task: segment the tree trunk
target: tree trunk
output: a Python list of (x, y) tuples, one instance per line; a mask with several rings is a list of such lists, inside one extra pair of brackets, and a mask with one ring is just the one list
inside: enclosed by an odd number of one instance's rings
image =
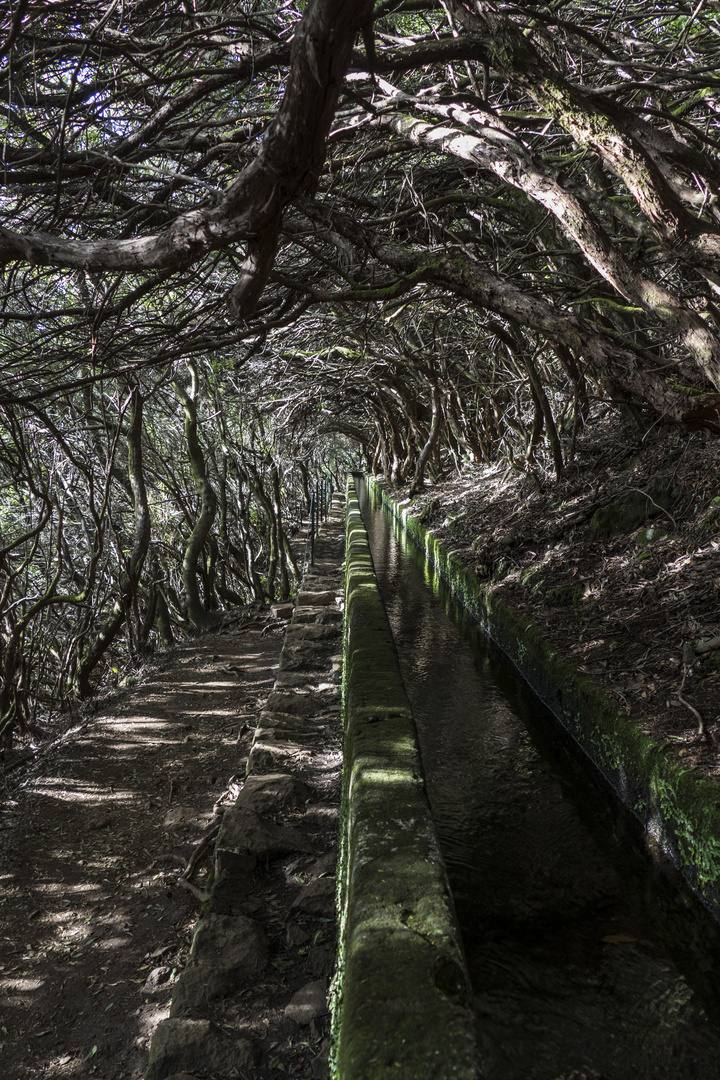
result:
[(453, 127), (427, 123), (402, 115), (387, 114), (374, 122), (390, 128), (417, 145), (426, 145), (472, 162), (492, 172), (552, 213), (566, 234), (576, 243), (591, 266), (629, 303), (641, 307), (664, 323), (682, 342), (694, 356), (698, 365), (714, 386), (720, 390), (720, 339), (704, 319), (661, 284), (645, 277), (630, 265), (583, 201), (567, 190), (542, 166), (537, 163), (507, 127), (495, 116), (477, 109), (467, 112), (455, 105), (445, 107), (432, 104), (415, 106), (475, 127), (482, 123), (481, 135), (470, 135)]
[(143, 399), (137, 386), (132, 392), (132, 410), (128, 444), (128, 475), (134, 503), (135, 526), (133, 547), (128, 565), (121, 579), (120, 593), (107, 620), (79, 664), (76, 675), (76, 685), (80, 697), (87, 697), (91, 691), (89, 679), (91, 674), (120, 631), (135, 593), (149, 545), (151, 533), (150, 513), (143, 471), (142, 439), (143, 425)]
[(268, 523), (269, 545), (268, 565), (265, 591), (269, 600), (275, 600), (275, 580), (277, 572), (279, 552), (278, 525), (273, 506), (272, 501), (265, 492), (261, 476), (253, 464), (248, 462), (248, 472), (251, 488), (256, 499), (262, 508)]
[(535, 399), (539, 402), (545, 424), (545, 428), (553, 459), (557, 479), (560, 480), (564, 474), (564, 464), (558, 434), (548, 399), (538, 372), (533, 360), (527, 355), (523, 355), (521, 359), (527, 371)]
[(297, 462), (301, 478), (301, 484), (305, 506), (305, 511), (309, 513), (311, 499), (309, 477), (307, 465), (301, 461)]
[(162, 642), (166, 647), (171, 647), (174, 643), (174, 638), (169, 608), (165, 595), (162, 584), (158, 583), (156, 586), (156, 623), (159, 635)]
[(183, 560), (182, 575), (186, 606), (189, 620), (196, 630), (202, 631), (208, 627), (209, 618), (201, 600), (198, 582), (198, 565), (202, 549), (211, 531), (217, 509), (217, 497), (208, 477), (203, 453), (199, 442), (197, 416), (198, 374), (194, 364), (190, 362), (191, 384), (189, 393), (178, 381), (172, 384), (183, 407), (185, 416), (185, 434), (193, 479), (201, 500), (200, 512), (186, 547)]
[(418, 460), (414, 479), (409, 490), (411, 496), (416, 495), (422, 488), (424, 481), (424, 474), (427, 463), (438, 441), (442, 423), (443, 416), (439, 389), (437, 385), (432, 386), (432, 420), (429, 435)]
[(290, 587), (288, 573), (288, 565), (285, 547), (285, 538), (282, 526), (280, 478), (277, 465), (273, 462), (272, 471), (272, 500), (277, 540), (278, 559), (281, 581), (281, 600), (286, 601), (290, 594)]

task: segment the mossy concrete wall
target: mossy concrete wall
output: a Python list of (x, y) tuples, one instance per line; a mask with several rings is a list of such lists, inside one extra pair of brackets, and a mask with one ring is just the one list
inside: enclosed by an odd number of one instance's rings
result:
[(484, 584), (412, 514), (408, 500), (380, 484), (368, 483), (382, 494), (383, 501), (463, 604), (516, 665), (524, 677), (614, 788), (623, 803), (642, 821), (649, 835), (673, 861), (715, 917), (720, 919), (720, 787), (692, 770), (682, 766), (640, 730), (635, 720), (619, 711), (612, 699), (564, 658), (548, 643), (539, 627)]
[(333, 1067), (339, 1080), (470, 1080), (478, 1075), (477, 1054), (467, 972), (447, 878), (426, 799), (413, 718), (401, 677), (391, 632), (377, 586), (369, 546), (351, 480), (347, 503), (344, 717), (345, 726), (344, 795), (345, 832), (341, 889), (341, 948)]

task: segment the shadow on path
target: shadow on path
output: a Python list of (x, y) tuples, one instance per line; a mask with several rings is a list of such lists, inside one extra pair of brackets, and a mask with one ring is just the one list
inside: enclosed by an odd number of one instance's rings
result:
[[(14, 1080), (91, 1076), (113, 1080), (140, 1080), (146, 1067), (148, 1039), (158, 1022), (167, 1016), (173, 973), (183, 966), (199, 906), (197, 899), (177, 879), (213, 818), (213, 805), (226, 793), (234, 795), (233, 777), (243, 775), (257, 717), (270, 691), (282, 641), (282, 627), (262, 635), (263, 625), (258, 619), (237, 630), (188, 643), (164, 657), (147, 683), (106, 698), (93, 718), (83, 722), (35, 764), (0, 805), (0, 1073)], [(201, 889), (208, 862), (195, 880)]]

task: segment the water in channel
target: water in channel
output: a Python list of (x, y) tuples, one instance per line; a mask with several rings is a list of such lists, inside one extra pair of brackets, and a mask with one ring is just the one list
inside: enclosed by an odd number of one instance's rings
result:
[(360, 492), (374, 563), (417, 725), (429, 799), (451, 883), (469, 965), (483, 1071), (488, 1080), (714, 1080), (720, 1078), (720, 941), (716, 923), (678, 880), (648, 861), (638, 841), (637, 824), (614, 803), (607, 785), (593, 777), (555, 721), (509, 663), (461, 608), (372, 494)]

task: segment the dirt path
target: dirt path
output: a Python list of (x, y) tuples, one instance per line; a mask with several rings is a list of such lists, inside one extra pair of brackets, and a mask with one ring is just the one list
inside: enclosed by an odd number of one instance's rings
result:
[[(178, 647), (158, 664), (148, 682), (105, 699), (96, 712), (2, 792), (0, 827), (0, 1073), (9, 1080), (91, 1076), (113, 1080), (140, 1080), (146, 1067), (149, 1036), (168, 1011), (173, 973), (183, 966), (199, 907), (198, 898), (177, 883), (187, 861), (213, 820), (213, 806), (221, 797), (234, 795), (233, 777), (243, 774), (257, 715), (272, 687), (284, 629), (259, 619), (239, 628)], [(208, 857), (193, 880), (200, 889), (210, 863)]]

